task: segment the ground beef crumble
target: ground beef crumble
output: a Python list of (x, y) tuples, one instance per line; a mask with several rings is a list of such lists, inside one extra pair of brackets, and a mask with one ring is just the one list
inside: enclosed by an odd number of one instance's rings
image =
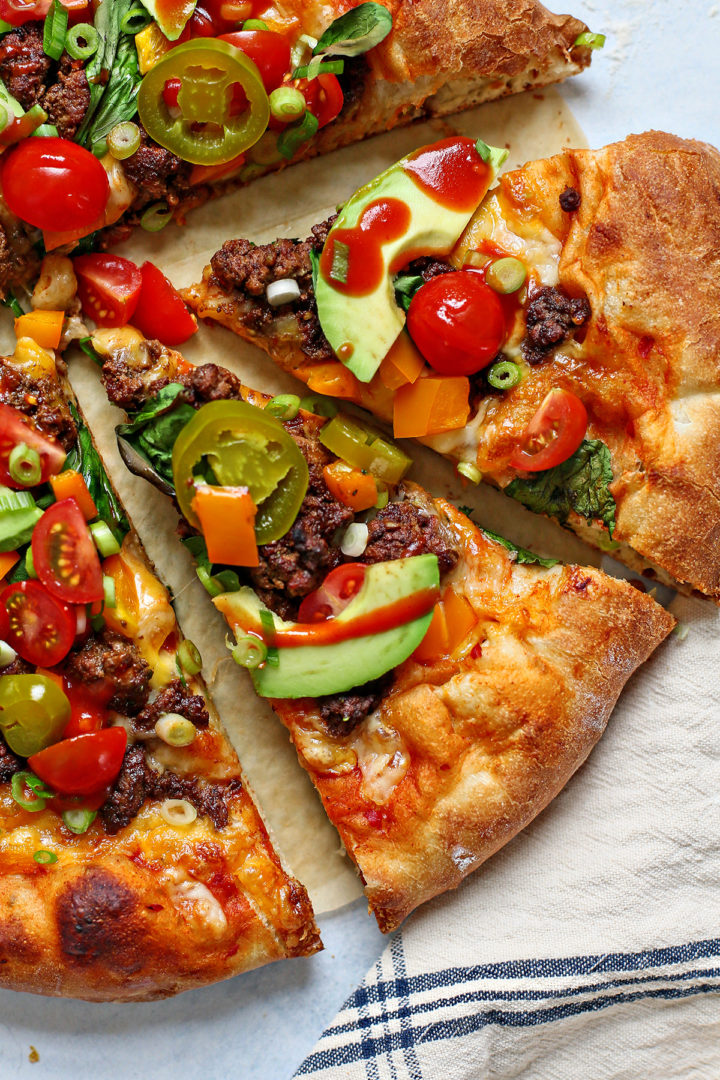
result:
[(176, 713), (191, 721), (197, 727), (206, 727), (209, 722), (209, 714), (203, 697), (192, 693), (190, 689), (178, 678), (171, 682), (159, 692), (152, 702), (147, 705), (135, 718), (134, 723), (137, 728), (149, 730), (153, 728), (160, 716), (164, 713)]
[(56, 670), (69, 677), (91, 687), (111, 683), (115, 690), (107, 708), (131, 716), (141, 711), (148, 700), (152, 671), (133, 642), (121, 635), (105, 627), (82, 644), (79, 649), (72, 651)]
[(437, 555), (441, 576), (453, 569), (459, 558), (459, 552), (450, 545), (449, 538), (438, 517), (408, 501), (398, 503), (391, 503), (381, 510), (369, 525), (368, 544), (361, 558), (364, 563), (375, 563), (422, 554), (429, 552)]
[(56, 379), (29, 379), (17, 368), (0, 360), (0, 402), (15, 408), (30, 418), (45, 435), (58, 441), (68, 451), (74, 446), (77, 438), (77, 431), (67, 402), (63, 395)]
[(559, 196), (559, 202), (561, 209), (565, 212), (574, 212), (579, 209), (581, 202), (581, 194), (573, 187), (567, 186)]
[(536, 364), (542, 361), (549, 352), (565, 341), (572, 331), (583, 325), (590, 318), (591, 310), (588, 300), (584, 297), (578, 298), (571, 298), (559, 288), (546, 286), (538, 290), (531, 298), (526, 311), (526, 335), (521, 345), (523, 357), (530, 364)]
[(148, 765), (145, 749), (137, 744), (127, 749), (120, 773), (106, 801), (101, 808), (99, 813), (107, 832), (112, 835), (131, 823), (146, 800), (185, 799), (197, 809), (199, 816), (208, 816), (218, 830), (224, 828), (229, 821), (228, 797), (241, 790), (240, 780), (232, 780), (226, 784), (215, 784), (180, 777), (169, 771), (158, 773)]
[(340, 737), (353, 731), (367, 716), (378, 708), (386, 691), (392, 682), (392, 673), (388, 673), (373, 681), (345, 692), (316, 698), (322, 723), (329, 734), (335, 737)]

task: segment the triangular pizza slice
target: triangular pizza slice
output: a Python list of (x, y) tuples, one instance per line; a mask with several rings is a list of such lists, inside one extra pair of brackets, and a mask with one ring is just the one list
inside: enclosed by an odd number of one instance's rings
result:
[(244, 782), (236, 754), (222, 730), (202, 679), (200, 655), (179, 630), (167, 591), (158, 580), (112, 488), (66, 383), (58, 374), (53, 354), (25, 336), (0, 363), (0, 984), (19, 990), (94, 1000), (149, 1000), (210, 983), (275, 959), (312, 954), (322, 946), (304, 888), (284, 870)]
[(455, 507), (404, 478), (411, 461), (389, 440), (348, 415), (315, 415), (290, 394), (271, 399), (242, 385), (236, 375), (213, 364), (192, 367), (176, 352), (128, 327), (96, 331), (91, 337), (110, 399), (130, 414), (118, 431), (121, 453), (131, 468), (174, 497), (181, 512), (180, 534), (198, 559), (198, 574), (234, 633), (228, 644), (237, 663), (248, 668), (255, 688), (278, 712), (358, 871), (381, 929), (391, 931), (415, 906), (458, 883), (532, 819), (556, 795), (598, 741), (625, 681), (670, 631), (674, 619), (649, 596), (593, 568), (557, 565), (483, 531)]
[[(319, 392), (354, 400), (393, 424), (396, 436), (417, 436), (453, 460), (469, 480), (494, 483), (532, 510), (549, 515), (646, 575), (720, 600), (720, 377), (716, 358), (720, 355), (720, 155), (711, 146), (652, 131), (595, 151), (574, 149), (504, 174), (487, 192), (458, 171), (462, 144), (479, 169), (495, 166), (502, 156), (480, 141), (446, 140), (411, 155), (351, 197), (337, 218), (314, 228), (308, 241), (281, 240), (260, 246), (231, 239), (214, 255), (201, 281), (184, 295), (199, 316), (217, 321), (266, 350), (278, 364)], [(395, 224), (383, 224), (381, 207), (396, 211)]]

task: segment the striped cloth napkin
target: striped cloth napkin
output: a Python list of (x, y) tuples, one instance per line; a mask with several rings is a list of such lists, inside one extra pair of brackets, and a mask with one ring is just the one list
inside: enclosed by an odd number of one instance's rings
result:
[(719, 1080), (720, 1071), (720, 612), (702, 601), (677, 596), (670, 606), (688, 635), (675, 633), (628, 685), (605, 736), (589, 760), (549, 809), (458, 889), (419, 910), (391, 940), (378, 961), (335, 1018), (295, 1075), (326, 1080), (541, 1080)]

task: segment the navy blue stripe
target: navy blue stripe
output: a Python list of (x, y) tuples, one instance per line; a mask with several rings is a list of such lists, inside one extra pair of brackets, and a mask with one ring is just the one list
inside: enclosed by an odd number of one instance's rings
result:
[(357, 1006), (356, 995), (366, 1004), (376, 1003), (389, 997), (401, 997), (438, 988), (482, 979), (545, 978), (553, 977), (558, 978), (596, 973), (646, 970), (720, 955), (720, 939), (710, 939), (681, 945), (633, 953), (614, 953), (558, 958), (547, 958), (510, 961), (465, 967), (458, 967), (423, 973), (417, 976), (387, 980), (381, 989), (380, 984), (363, 985), (348, 999), (347, 1007)]
[[(668, 987), (631, 993), (620, 993), (613, 996), (599, 997), (588, 1001), (567, 1003), (531, 1012), (509, 1012), (498, 1009), (491, 1009), (469, 1016), (453, 1018), (413, 1029), (412, 1034), (414, 1044), (434, 1042), (465, 1036), (492, 1024), (504, 1027), (522, 1028), (560, 1020), (585, 1013), (598, 1011), (616, 1005), (652, 999), (676, 1000), (719, 990), (716, 984), (702, 984), (689, 988)], [(402, 1040), (399, 1032), (381, 1037), (312, 1053), (303, 1063), (296, 1075), (305, 1075), (314, 1071), (352, 1064), (362, 1059), (370, 1042), (375, 1057), (389, 1054), (401, 1048)]]
[(661, 981), (665, 983), (703, 979), (720, 978), (720, 968), (695, 969), (670, 975), (651, 975), (621, 980), (609, 980), (599, 983), (588, 983), (563, 989), (551, 990), (526, 990), (504, 991), (491, 989), (464, 991), (452, 996), (446, 996), (425, 1002), (410, 1001), (406, 998), (399, 1002), (393, 1012), (383, 1011), (382, 1016), (371, 1017), (366, 1014), (359, 1020), (330, 1026), (323, 1034), (335, 1036), (366, 1027), (371, 1028), (380, 1022), (414, 1016), (474, 1001), (537, 1001), (569, 998), (614, 989)]

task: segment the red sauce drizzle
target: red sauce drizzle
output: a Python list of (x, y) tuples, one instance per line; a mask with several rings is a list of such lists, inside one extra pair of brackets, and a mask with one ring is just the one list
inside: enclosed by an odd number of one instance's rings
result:
[(415, 152), (402, 167), (425, 193), (445, 207), (460, 212), (471, 212), (477, 206), (489, 185), (490, 169), (480, 156), (472, 139), (458, 136), (443, 140)]
[(318, 623), (300, 624), (288, 629), (277, 630), (268, 645), (285, 648), (313, 645), (328, 645), (363, 636), (379, 634), (410, 622), (428, 613), (433, 607), (439, 596), (439, 588), (430, 587), (403, 598), (394, 603), (373, 610), (350, 620), (328, 619)]
[[(372, 293), (380, 285), (385, 273), (382, 246), (401, 237), (409, 228), (412, 213), (406, 203), (399, 199), (390, 197), (376, 200), (366, 207), (354, 228), (339, 229), (331, 234), (321, 255), (320, 266), (322, 275), (337, 291), (354, 296), (363, 296)], [(337, 243), (347, 245), (347, 276), (345, 281), (341, 281), (331, 274), (334, 258), (344, 261), (342, 248), (336, 251)]]

